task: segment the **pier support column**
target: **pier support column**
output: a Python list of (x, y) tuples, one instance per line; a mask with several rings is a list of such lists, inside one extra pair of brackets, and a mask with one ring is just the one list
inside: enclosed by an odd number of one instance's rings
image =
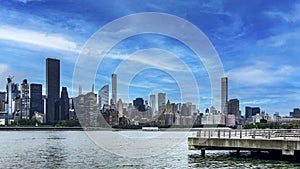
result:
[(239, 148), (236, 152), (236, 154), (239, 158), (240, 154), (240, 152)]
[(205, 148), (201, 148), (201, 155), (204, 159), (205, 155)]

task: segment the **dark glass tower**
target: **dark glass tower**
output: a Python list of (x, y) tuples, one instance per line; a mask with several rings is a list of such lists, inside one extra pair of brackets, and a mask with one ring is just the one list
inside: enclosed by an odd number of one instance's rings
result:
[(68, 120), (69, 118), (69, 110), (70, 106), (69, 103), (69, 99), (67, 89), (66, 87), (62, 87), (61, 95), (60, 104), (60, 120)]
[(28, 84), (26, 79), (24, 79), (22, 84), (21, 85), (21, 111), (22, 119), (27, 119), (31, 118), (30, 113), (30, 105), (29, 88), (29, 84)]
[(30, 117), (31, 119), (34, 114), (34, 112), (43, 113), (45, 112), (43, 112), (43, 108), (42, 91), (42, 84), (30, 84)]
[(58, 104), (59, 106), (59, 101), (60, 81), (60, 61), (56, 59), (47, 58), (46, 61), (46, 84), (47, 106), (46, 111), (47, 109), (46, 116), (46, 122), (50, 124), (54, 124), (54, 123), (58, 118), (59, 117), (55, 117), (59, 114)]
[(139, 110), (140, 112), (144, 112), (145, 110), (144, 100), (141, 98), (135, 98), (137, 99), (133, 100), (133, 104), (135, 108)]

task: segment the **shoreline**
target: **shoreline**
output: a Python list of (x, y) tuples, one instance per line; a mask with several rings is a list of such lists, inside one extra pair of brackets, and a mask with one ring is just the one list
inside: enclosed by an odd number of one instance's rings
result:
[(81, 127), (0, 127), (0, 131), (82, 131), (85, 130)]
[[(115, 132), (122, 131), (142, 131), (142, 129), (127, 129), (109, 128), (97, 128), (91, 127), (87, 128), (79, 127), (0, 127), (0, 131), (111, 131)], [(159, 131), (156, 132), (163, 131), (195, 131), (199, 128), (159, 128)], [(146, 131), (144, 132), (148, 132), (150, 131)]]

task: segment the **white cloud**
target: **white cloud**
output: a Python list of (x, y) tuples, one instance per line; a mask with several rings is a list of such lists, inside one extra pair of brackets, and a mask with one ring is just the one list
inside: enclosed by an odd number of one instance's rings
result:
[(293, 9), (288, 12), (275, 11), (271, 11), (265, 12), (266, 15), (272, 18), (280, 18), (287, 22), (296, 22), (300, 21), (300, 4), (296, 4), (293, 8)]
[(9, 65), (3, 64), (0, 63), (0, 75), (7, 71), (9, 67), (7, 66)]
[(0, 26), (0, 39), (2, 39), (19, 42), (26, 43), (43, 47), (51, 48), (59, 50), (75, 52), (79, 52), (78, 48), (76, 43), (68, 40), (61, 36), (52, 34), (49, 34), (45, 32), (40, 32), (29, 30), (23, 29), (19, 29), (14, 27), (8, 26)]
[(30, 2), (37, 1), (38, 2), (43, 0), (16, 0), (14, 1), (20, 2), (26, 4)]
[(253, 65), (234, 69), (233, 69), (227, 72), (227, 76), (234, 82), (239, 84), (248, 85), (252, 85), (256, 86), (257, 85), (277, 83), (288, 78), (288, 76), (295, 72), (295, 68), (294, 68), (290, 66), (284, 65), (276, 69), (272, 68), (269, 64), (261, 62), (259, 62)]
[[(192, 62), (190, 65), (185, 62), (187, 58), (181, 58), (176, 55), (177, 53), (172, 52), (164, 50), (166, 52), (157, 52), (158, 49), (154, 48), (147, 49), (147, 52), (142, 52), (146, 50), (145, 49), (137, 51), (140, 53), (126, 54), (114, 53), (110, 53), (105, 57), (112, 59), (116, 59), (124, 61), (126, 61), (126, 64), (141, 64), (146, 66), (147, 65), (161, 70), (161, 69), (174, 72), (197, 72), (197, 73), (206, 71), (204, 68), (196, 65), (192, 65)], [(130, 71), (130, 67), (127, 67), (129, 68), (125, 71)], [(138, 55), (134, 57), (131, 56), (134, 55)], [(154, 49), (154, 51), (151, 51), (151, 49)], [(150, 58), (149, 55), (153, 55)], [(189, 69), (186, 68), (188, 67)]]
[(295, 41), (299, 41), (300, 37), (300, 32), (287, 32), (289, 33), (285, 33), (269, 37), (265, 39), (258, 41), (257, 44), (261, 46), (269, 46), (280, 47), (285, 45), (290, 41), (294, 42)]

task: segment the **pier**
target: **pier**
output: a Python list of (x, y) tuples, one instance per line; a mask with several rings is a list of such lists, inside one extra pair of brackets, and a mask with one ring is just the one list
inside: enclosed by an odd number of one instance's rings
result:
[(275, 130), (248, 129), (250, 130), (242, 129), (241, 130), (235, 129), (198, 129), (195, 134), (195, 136), (188, 137), (188, 146), (189, 150), (201, 150), (201, 155), (205, 157), (205, 150), (236, 150), (238, 154), (241, 150), (258, 151), (269, 151), (269, 153), (281, 153), (281, 155), (286, 155), (291, 156), (298, 155), (300, 151), (300, 130), (296, 129), (290, 130), (283, 130), (279, 129)]

